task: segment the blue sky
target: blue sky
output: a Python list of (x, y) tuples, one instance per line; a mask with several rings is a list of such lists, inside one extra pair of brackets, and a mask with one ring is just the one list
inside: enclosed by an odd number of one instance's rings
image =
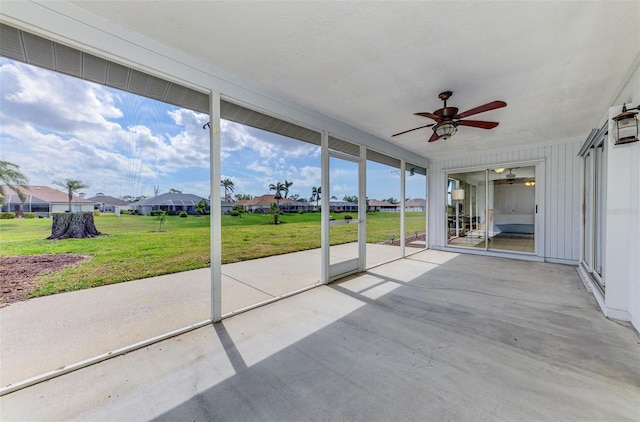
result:
[[(156, 185), (161, 193), (173, 188), (205, 197), (209, 196), (209, 133), (201, 128), (209, 119), (206, 115), (6, 59), (0, 59), (0, 158), (18, 165), (32, 185), (51, 186), (52, 180), (77, 179), (90, 186), (84, 192), (88, 198), (99, 192), (112, 196), (152, 196)], [(289, 193), (308, 199), (314, 186), (320, 186), (320, 150), (317, 146), (223, 120), (221, 135), (222, 159), (221, 176), (233, 180), (236, 194), (262, 195), (268, 192), (268, 184), (286, 180), (294, 182)], [(400, 196), (399, 175), (389, 167), (370, 162), (367, 169), (367, 197), (378, 199)], [(332, 167), (332, 194), (341, 199), (346, 195), (357, 195), (357, 187), (349, 181), (356, 180), (352, 165)], [(424, 177), (407, 178), (407, 197), (424, 198)]]

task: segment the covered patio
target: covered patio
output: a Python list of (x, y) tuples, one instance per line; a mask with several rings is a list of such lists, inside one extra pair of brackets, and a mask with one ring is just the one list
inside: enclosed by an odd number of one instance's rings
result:
[[(211, 269), (37, 299), (2, 310), (2, 387), (49, 370), (65, 375), (10, 391), (0, 397), (3, 420), (551, 420), (638, 420), (640, 416), (640, 353), (637, 330), (640, 325), (640, 219), (640, 141), (617, 146), (612, 117), (640, 103), (640, 3), (629, 1), (529, 2), (139, 2), (43, 1), (4, 2), (0, 11), (2, 56), (207, 114), (210, 198), (221, 198), (221, 121), (227, 120), (319, 146), (322, 226), (319, 275), (282, 278), (273, 258), (226, 267), (221, 264), (221, 203), (211, 202)], [(387, 176), (397, 173), (401, 233), (406, 234), (407, 180), (420, 174), (426, 185), (426, 251), (367, 269), (366, 225), (367, 166), (374, 162), (390, 166)], [(533, 230), (531, 243), (520, 250), (485, 241), (483, 245), (448, 242), (450, 216), (469, 218), (469, 231), (490, 232), (489, 216), (499, 204), (502, 214), (524, 216)], [(331, 189), (341, 187), (331, 167), (341, 160), (352, 165), (360, 215), (351, 222), (329, 220)], [(356, 257), (332, 263), (329, 232), (359, 225)], [(496, 195), (498, 182), (527, 168), (530, 197), (523, 201), (522, 190)], [(233, 303), (232, 291), (263, 305), (244, 313), (243, 303)], [(123, 296), (139, 300), (132, 311), (100, 313), (124, 303)], [(193, 287), (178, 295), (169, 288), (177, 279)], [(445, 120), (441, 94), (453, 94)], [(69, 363), (46, 360), (66, 353)], [(480, 123), (464, 118), (483, 112)], [(302, 254), (294, 263), (308, 269)], [(66, 307), (70, 298), (83, 309)]]

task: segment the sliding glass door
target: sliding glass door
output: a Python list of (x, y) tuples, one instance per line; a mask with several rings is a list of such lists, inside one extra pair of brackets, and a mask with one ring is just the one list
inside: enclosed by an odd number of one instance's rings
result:
[(584, 173), (583, 235), (583, 251), (582, 264), (591, 275), (593, 279), (604, 293), (605, 286), (603, 275), (604, 232), (605, 202), (604, 192), (605, 182), (604, 178), (606, 161), (604, 143), (603, 139), (595, 146), (589, 149), (583, 157)]
[(535, 253), (536, 204), (535, 185), (535, 166), (509, 168), (499, 174), (494, 170), (489, 170), (488, 208), (491, 212), (491, 224), (490, 241), (487, 249), (494, 250), (502, 250), (529, 253)]
[(476, 171), (450, 173), (447, 177), (447, 211), (446, 216), (447, 246), (464, 247), (532, 254), (536, 252), (536, 224), (537, 220), (536, 165), (520, 166), (507, 167)]

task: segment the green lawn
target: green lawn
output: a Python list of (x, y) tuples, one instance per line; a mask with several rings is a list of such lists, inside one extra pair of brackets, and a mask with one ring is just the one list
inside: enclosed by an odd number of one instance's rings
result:
[[(210, 261), (210, 233), (208, 216), (182, 218), (172, 215), (163, 225), (160, 233), (157, 218), (129, 215), (115, 216), (111, 214), (101, 214), (94, 219), (98, 230), (109, 235), (88, 239), (45, 240), (51, 233), (51, 219), (26, 219), (0, 220), (0, 256), (71, 253), (89, 256), (90, 260), (57, 272), (41, 276), (41, 282), (31, 296), (38, 296), (93, 287), (159, 275), (207, 267)], [(222, 216), (222, 262), (229, 263), (320, 247), (320, 213), (315, 213), (282, 215), (280, 224), (275, 226), (271, 215), (245, 214), (240, 217)], [(399, 213), (372, 213), (368, 215), (367, 232), (367, 241), (375, 243), (387, 240), (392, 236), (399, 237)], [(347, 225), (331, 231), (331, 244), (338, 244), (355, 240), (357, 225)], [(424, 233), (424, 213), (407, 213), (406, 225), (408, 234), (412, 235), (416, 229)], [(335, 214), (336, 219), (342, 219), (345, 214)]]

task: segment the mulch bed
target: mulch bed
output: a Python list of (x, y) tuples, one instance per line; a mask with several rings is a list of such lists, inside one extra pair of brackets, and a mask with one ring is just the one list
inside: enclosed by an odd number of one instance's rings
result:
[(83, 255), (71, 254), (44, 254), (42, 255), (30, 255), (20, 256), (0, 257), (0, 308), (15, 302), (27, 299), (29, 294), (36, 288), (38, 283), (37, 276), (47, 273), (57, 271), (65, 267), (76, 264), (89, 258)]

